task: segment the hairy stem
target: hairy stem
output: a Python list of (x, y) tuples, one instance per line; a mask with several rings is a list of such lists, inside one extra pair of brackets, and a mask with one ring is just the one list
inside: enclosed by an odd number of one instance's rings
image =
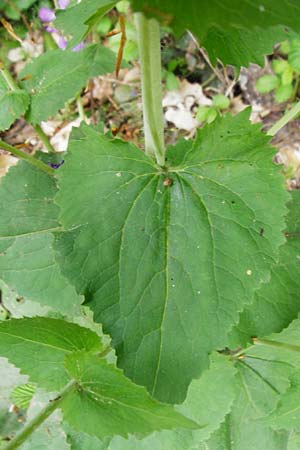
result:
[(159, 23), (154, 19), (148, 19), (141, 13), (135, 13), (135, 21), (137, 29), (139, 51), (140, 57), (142, 90), (143, 108), (145, 143), (145, 150), (148, 155), (155, 156), (157, 162), (160, 166), (164, 166), (165, 162), (164, 130), (162, 101), (161, 61), (160, 34), (160, 30)]
[(3, 450), (14, 450), (18, 448), (21, 444), (25, 442), (28, 437), (54, 412), (60, 405), (64, 400), (69, 393), (73, 391), (76, 387), (77, 383), (75, 380), (71, 380), (60, 392), (57, 397), (53, 400), (48, 402), (48, 404), (38, 413), (36, 417), (31, 420), (8, 444)]
[(300, 102), (297, 102), (289, 111), (285, 112), (285, 113), (282, 118), (278, 121), (269, 129), (267, 133), (269, 136), (273, 136), (282, 128), (289, 122), (294, 119), (296, 115), (300, 112)]
[(0, 148), (1, 148), (9, 152), (14, 155), (27, 161), (27, 162), (41, 170), (42, 170), (48, 174), (53, 175), (54, 173), (54, 169), (53, 169), (41, 161), (37, 159), (25, 152), (13, 146), (12, 146), (1, 140), (0, 141)]
[[(55, 150), (51, 144), (47, 136), (43, 131), (40, 125), (32, 125), (36, 132), (39, 138), (49, 152), (55, 153)], [(18, 85), (13, 78), (7, 68), (2, 65), (0, 71), (9, 88), (13, 91), (20, 89)]]

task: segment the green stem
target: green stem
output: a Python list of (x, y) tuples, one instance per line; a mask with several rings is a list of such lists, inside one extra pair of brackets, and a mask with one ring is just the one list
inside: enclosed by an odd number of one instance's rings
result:
[[(32, 125), (41, 141), (45, 146), (48, 151), (51, 152), (55, 153), (55, 150), (51, 144), (47, 136), (43, 131), (40, 125)], [(13, 78), (7, 68), (2, 65), (1, 69), (1, 73), (9, 88), (13, 91), (20, 89), (18, 85)]]
[(16, 156), (25, 160), (32, 165), (42, 170), (48, 174), (53, 175), (55, 171), (50, 167), (41, 161), (28, 154), (17, 148), (12, 146), (1, 140), (0, 141), (0, 148), (1, 148), (11, 153)]
[(285, 113), (282, 118), (278, 121), (269, 129), (267, 133), (269, 136), (273, 136), (282, 128), (289, 122), (294, 119), (294, 118), (300, 111), (300, 102), (297, 102), (289, 111), (285, 112)]
[(254, 344), (257, 345), (264, 345), (276, 348), (283, 348), (292, 351), (296, 352), (300, 352), (300, 346), (286, 343), (277, 341), (273, 341), (265, 339), (255, 339)]
[(15, 82), (15, 81), (9, 71), (3, 66), (1, 68), (1, 73), (9, 88), (13, 91), (17, 90), (18, 88), (18, 87)]
[(54, 148), (50, 142), (47, 135), (45, 134), (40, 125), (36, 124), (38, 125), (32, 125), (41, 141), (44, 145), (50, 154), (51, 153), (55, 153), (55, 149)]
[(79, 116), (81, 120), (86, 122), (86, 117), (83, 106), (81, 95), (79, 94), (76, 98), (76, 102), (78, 113)]
[(143, 103), (144, 128), (145, 138), (145, 150), (148, 155), (155, 156), (157, 162), (160, 166), (164, 166), (165, 162), (164, 129), (162, 102), (161, 59), (160, 34), (159, 23), (154, 19), (148, 19), (141, 13), (136, 13), (135, 15), (141, 68), (142, 95)]
[(8, 444), (3, 450), (14, 450), (24, 443), (25, 440), (46, 420), (60, 405), (64, 400), (69, 393), (73, 391), (76, 387), (77, 382), (75, 380), (71, 380), (62, 390), (54, 400), (48, 402), (48, 404), (39, 412), (37, 416), (30, 421)]

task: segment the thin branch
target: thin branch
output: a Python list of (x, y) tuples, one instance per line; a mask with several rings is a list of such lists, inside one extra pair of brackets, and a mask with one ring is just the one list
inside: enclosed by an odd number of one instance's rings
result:
[(53, 175), (55, 171), (51, 167), (39, 160), (17, 148), (1, 140), (0, 141), (0, 148), (4, 149), (12, 154), (17, 157), (25, 160), (32, 165), (45, 172), (50, 175)]

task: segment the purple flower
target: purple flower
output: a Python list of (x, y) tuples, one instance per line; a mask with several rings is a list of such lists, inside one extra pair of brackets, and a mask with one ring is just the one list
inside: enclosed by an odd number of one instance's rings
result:
[(70, 2), (70, 0), (58, 0), (58, 7), (61, 9), (66, 9), (68, 6)]
[(67, 41), (63, 36), (59, 35), (58, 35), (56, 39), (54, 35), (54, 37), (55, 41), (60, 49), (65, 50), (67, 46)]
[(45, 31), (51, 34), (56, 33), (58, 33), (58, 30), (55, 28), (48, 26), (46, 26), (45, 29)]
[(56, 17), (54, 11), (46, 7), (40, 7), (38, 15), (39, 17), (42, 22), (50, 22), (54, 20), (55, 20)]
[(84, 42), (80, 42), (78, 45), (72, 48), (72, 51), (75, 52), (79, 51), (85, 47), (85, 43)]

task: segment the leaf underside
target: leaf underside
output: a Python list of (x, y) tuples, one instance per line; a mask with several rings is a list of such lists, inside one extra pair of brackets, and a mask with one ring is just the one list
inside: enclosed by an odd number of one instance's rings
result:
[(284, 204), (287, 198), (279, 171), (272, 162), (274, 152), (257, 126), (250, 126), (247, 112), (233, 118), (229, 116), (202, 130), (193, 144), (185, 141), (168, 150), (167, 170), (160, 169), (145, 155), (132, 145), (120, 141), (107, 139), (85, 126), (75, 132), (65, 164), (58, 173), (60, 191), (56, 200), (61, 208), (61, 220), (64, 228), (73, 230), (59, 238), (57, 245), (61, 255), (62, 271), (85, 297), (95, 316), (112, 336), (118, 355), (119, 364), (136, 383), (145, 385), (154, 396), (164, 401), (181, 402), (185, 398), (187, 386), (208, 364), (208, 352), (224, 345), (228, 331), (237, 320), (239, 311), (253, 300), (254, 290), (268, 280), (270, 263), (274, 262), (278, 246), (284, 242), (280, 232), (283, 227)]
[(226, 0), (221, 2), (217, 0), (206, 0), (185, 2), (181, 0), (175, 2), (171, 0), (131, 0), (134, 10), (143, 12), (149, 16), (155, 17), (165, 24), (171, 26), (178, 35), (182, 34), (186, 29), (190, 30), (198, 40), (201, 46), (205, 47), (213, 64), (219, 59), (225, 64), (232, 64), (238, 67), (247, 66), (252, 62), (264, 65), (264, 55), (272, 53), (272, 49), (275, 44), (287, 38), (287, 26), (297, 32), (300, 24), (300, 7), (297, 0), (290, 1), (284, 0), (256, 0), (249, 2), (241, 2), (237, 0)]

